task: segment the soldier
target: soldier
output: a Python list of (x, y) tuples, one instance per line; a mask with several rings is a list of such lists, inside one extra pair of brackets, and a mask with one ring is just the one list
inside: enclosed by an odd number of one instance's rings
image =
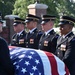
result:
[(39, 42), (39, 49), (44, 50), (50, 52), (55, 53), (57, 41), (58, 36), (54, 30), (53, 28), (54, 24), (55, 16), (47, 15), (43, 15), (42, 18), (42, 23), (41, 21), (42, 29), (44, 32), (44, 33), (41, 38)]
[(29, 30), (28, 34), (26, 36), (26, 48), (31, 48), (38, 49), (38, 45), (40, 37), (41, 37), (42, 33), (43, 32), (39, 31), (38, 32), (37, 25), (40, 19), (40, 17), (30, 14), (29, 13), (26, 17), (26, 18), (25, 22), (27, 27)]
[[(14, 67), (11, 61), (10, 56), (9, 50), (6, 40), (5, 42), (5, 38), (4, 40), (1, 36), (0, 39), (0, 75), (14, 75), (14, 71), (15, 73), (14, 68)], [(2, 28), (3, 22), (0, 18), (0, 34), (2, 32)]]
[(13, 46), (24, 47), (26, 46), (25, 43), (26, 32), (25, 31), (25, 22), (24, 24), (25, 20), (20, 18), (16, 18), (15, 17), (13, 26), (14, 28), (15, 33), (16, 32), (12, 37), (11, 45)]
[(75, 75), (75, 37), (72, 31), (74, 25), (75, 19), (71, 18), (73, 17), (66, 16), (62, 16), (60, 19), (60, 22), (59, 23), (61, 36), (58, 38), (57, 43), (57, 47), (56, 54), (60, 59), (64, 61), (68, 68), (71, 74), (71, 75)]

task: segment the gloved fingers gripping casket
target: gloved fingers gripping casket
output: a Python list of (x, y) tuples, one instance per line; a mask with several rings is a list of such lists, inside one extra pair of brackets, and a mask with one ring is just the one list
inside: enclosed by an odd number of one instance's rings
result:
[(10, 52), (10, 56), (12, 61), (15, 68), (15, 75), (70, 75), (68, 70), (64, 63), (57, 57), (53, 54), (48, 52), (34, 49), (26, 48), (19, 47), (9, 46)]

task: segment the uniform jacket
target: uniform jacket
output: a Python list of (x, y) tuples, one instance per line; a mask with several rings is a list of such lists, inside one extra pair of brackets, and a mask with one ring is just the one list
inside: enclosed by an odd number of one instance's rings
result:
[(11, 45), (14, 46), (22, 47), (26, 47), (25, 41), (26, 33), (24, 30), (20, 35), (21, 36), (17, 36), (17, 34), (14, 34), (12, 38)]
[(39, 49), (44, 50), (50, 52), (55, 53), (57, 41), (58, 36), (54, 31), (53, 29), (52, 31), (50, 31), (45, 37), (45, 34), (43, 34), (39, 42)]
[(39, 40), (42, 34), (42, 32), (37, 30), (37, 27), (32, 33), (28, 33), (26, 36), (26, 48), (29, 48), (38, 49)]
[(75, 75), (75, 37), (72, 31), (71, 33), (67, 35), (63, 40), (62, 37), (58, 38), (57, 45), (56, 55), (62, 60), (63, 60), (69, 69), (71, 74), (71, 75)]
[(0, 75), (14, 75), (14, 68), (12, 63), (11, 63), (9, 51), (6, 41), (0, 37)]

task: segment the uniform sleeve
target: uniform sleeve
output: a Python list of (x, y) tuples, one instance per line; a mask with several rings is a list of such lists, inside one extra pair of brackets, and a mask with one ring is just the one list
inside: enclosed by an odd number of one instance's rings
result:
[(50, 44), (51, 49), (50, 47), (51, 51), (49, 52), (52, 52), (54, 55), (56, 51), (57, 42), (57, 38), (58, 40), (59, 35), (55, 34), (57, 35), (53, 37)]
[(14, 75), (14, 68), (12, 63), (11, 62), (10, 58), (9, 49), (5, 40), (1, 38), (0, 39), (0, 65), (6, 74), (7, 72), (7, 75)]
[(70, 72), (74, 72), (75, 70), (75, 65), (74, 67), (75, 63), (75, 38), (71, 40), (67, 45), (68, 45), (67, 48), (67, 49), (63, 58), (63, 60), (67, 66), (69, 68)]

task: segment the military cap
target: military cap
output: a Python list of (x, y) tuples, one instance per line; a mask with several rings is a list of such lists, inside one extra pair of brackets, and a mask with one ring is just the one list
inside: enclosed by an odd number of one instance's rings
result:
[(26, 18), (25, 23), (27, 23), (31, 21), (37, 21), (37, 23), (40, 19), (40, 17), (30, 14), (29, 14), (25, 16), (27, 17)]
[(61, 16), (60, 19), (60, 21), (58, 25), (63, 25), (67, 24), (72, 25), (74, 26), (75, 20), (73, 17), (65, 16)]
[(41, 24), (44, 24), (51, 20), (55, 20), (57, 18), (55, 16), (49, 15), (44, 15), (42, 16), (42, 20)]
[(20, 24), (25, 24), (25, 20), (17, 17), (15, 19), (14, 17), (14, 22), (13, 26)]

